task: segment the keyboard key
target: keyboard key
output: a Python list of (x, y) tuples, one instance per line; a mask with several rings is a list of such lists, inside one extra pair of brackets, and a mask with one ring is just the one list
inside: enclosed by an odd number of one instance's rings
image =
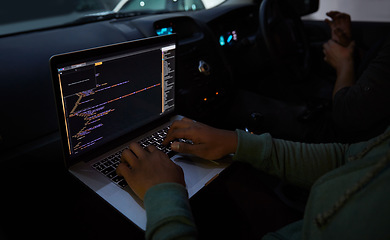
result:
[(94, 169), (95, 168), (99, 166), (100, 165), (99, 161), (98, 163), (93, 164)]
[(103, 164), (107, 167), (108, 167), (112, 165), (113, 163), (109, 160)]
[(123, 179), (117, 183), (120, 187), (124, 188), (125, 187), (128, 185), (127, 182)]
[(108, 167), (101, 171), (104, 175), (107, 175), (111, 172), (115, 170), (111, 165), (110, 167)]
[(113, 171), (106, 175), (108, 177), (111, 179), (117, 176), (115, 169), (114, 171)]
[(95, 168), (96, 170), (100, 172), (104, 169), (105, 169), (105, 166), (104, 165), (99, 163)]
[(117, 177), (112, 178), (112, 181), (116, 183), (117, 183), (124, 179), (124, 178), (120, 176), (115, 176)]

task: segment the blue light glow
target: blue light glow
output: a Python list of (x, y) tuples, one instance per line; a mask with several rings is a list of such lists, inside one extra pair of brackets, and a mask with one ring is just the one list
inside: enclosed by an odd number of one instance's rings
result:
[(157, 29), (156, 32), (158, 36), (173, 34), (173, 28), (171, 27), (165, 27), (163, 28)]
[(223, 46), (225, 45), (225, 40), (224, 36), (220, 36), (219, 41), (220, 45)]
[(230, 35), (227, 40), (228, 43), (230, 43), (233, 38), (233, 37), (234, 36)]

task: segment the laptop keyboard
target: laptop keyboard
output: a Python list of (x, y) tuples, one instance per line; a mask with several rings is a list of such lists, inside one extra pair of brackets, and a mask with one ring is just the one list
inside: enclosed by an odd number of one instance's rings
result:
[(116, 184), (120, 187), (123, 188), (128, 185), (127, 184), (127, 183), (123, 177), (117, 175), (116, 173), (116, 169), (120, 163), (121, 154), (123, 150), (122, 150), (92, 165), (93, 168), (109, 178)]
[[(92, 165), (93, 168), (107, 177), (113, 182), (120, 187), (123, 188), (127, 186), (127, 183), (124, 178), (116, 174), (116, 169), (120, 163), (121, 156), (124, 149), (123, 149)], [(144, 138), (137, 142), (144, 148), (145, 148), (151, 145), (157, 146), (155, 147), (169, 156), (173, 153), (170, 146), (166, 146), (162, 145), (163, 140), (164, 140), (169, 129), (169, 126), (156, 132), (151, 135)], [(193, 144), (191, 141), (182, 139), (177, 140), (179, 141)]]

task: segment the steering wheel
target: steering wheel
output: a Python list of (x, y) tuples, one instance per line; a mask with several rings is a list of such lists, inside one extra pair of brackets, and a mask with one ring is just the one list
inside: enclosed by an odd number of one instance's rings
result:
[(308, 76), (310, 59), (309, 44), (305, 34), (302, 22), (299, 15), (295, 13), (294, 8), (285, 0), (263, 0), (261, 4), (259, 12), (260, 32), (270, 55), (274, 63), (277, 68), (278, 72), (284, 72), (296, 80), (303, 80)]

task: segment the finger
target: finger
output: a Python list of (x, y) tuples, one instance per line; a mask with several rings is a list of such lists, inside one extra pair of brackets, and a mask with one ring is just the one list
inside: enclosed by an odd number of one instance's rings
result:
[(327, 53), (328, 43), (324, 43), (326, 44), (323, 44), (323, 51), (324, 57), (324, 61), (327, 62)]
[(125, 149), (122, 153), (121, 158), (121, 162), (130, 165), (130, 167), (133, 167), (137, 165), (137, 160), (138, 160), (134, 153), (128, 149)]
[(343, 18), (343, 13), (339, 12), (337, 12), (337, 13), (333, 15), (332, 19), (335, 21), (338, 21)]
[(151, 153), (155, 151), (160, 151), (153, 145), (149, 145), (146, 149), (147, 151)]
[(344, 31), (343, 31), (339, 28), (335, 29), (334, 32), (335, 34), (339, 40), (338, 43), (344, 47), (346, 47), (350, 44), (351, 40), (349, 38), (345, 33)]
[(123, 177), (126, 175), (128, 179), (131, 172), (131, 168), (129, 168), (129, 166), (125, 163), (120, 163), (116, 169), (116, 173), (120, 176), (124, 176)]
[(328, 42), (328, 49), (333, 47), (336, 46), (341, 46), (341, 44), (335, 40), (334, 39), (330, 39)]
[(142, 158), (144, 157), (146, 152), (139, 144), (135, 142), (131, 142), (129, 146), (129, 150), (133, 151), (133, 152), (137, 158)]
[(193, 140), (192, 138), (193, 134), (193, 129), (191, 128), (183, 128), (181, 129), (175, 129), (168, 133), (165, 139), (162, 144), (164, 145), (168, 145), (168, 144), (176, 139), (180, 139), (182, 138), (186, 139)]
[(181, 119), (183, 120), (174, 121), (171, 126), (167, 133), (167, 135), (162, 144), (164, 145), (168, 145), (169, 143), (170, 142), (176, 138), (171, 136), (173, 135), (173, 133), (179, 129), (183, 129), (190, 128), (194, 123), (194, 121), (186, 118)]
[(204, 147), (202, 144), (190, 144), (182, 142), (173, 142), (171, 145), (171, 149), (174, 151), (181, 153), (193, 154), (194, 155), (200, 156), (202, 151)]
[(338, 11), (330, 11), (326, 13), (327, 16), (333, 19), (333, 18), (339, 14), (341, 13)]
[[(118, 175), (123, 177), (130, 187), (131, 188), (133, 189), (134, 183), (134, 174), (133, 169), (131, 169), (124, 163), (120, 163), (117, 168), (116, 171), (116, 172)], [(142, 197), (141, 199), (143, 199)]]
[(344, 21), (350, 21), (350, 17), (351, 18), (349, 14), (344, 13), (340, 13), (336, 15), (336, 19), (337, 18)]
[(355, 41), (351, 41), (349, 45), (348, 44), (348, 48), (352, 48), (352, 50), (355, 46)]
[(323, 44), (323, 52), (326, 53), (329, 48), (329, 41), (327, 41), (327, 42)]

